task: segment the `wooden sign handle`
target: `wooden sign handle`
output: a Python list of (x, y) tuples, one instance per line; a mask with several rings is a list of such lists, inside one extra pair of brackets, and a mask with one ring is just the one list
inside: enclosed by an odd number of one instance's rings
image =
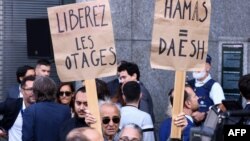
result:
[(179, 114), (183, 111), (184, 92), (185, 87), (186, 71), (176, 71), (175, 73), (175, 77), (174, 94), (173, 105), (172, 116), (171, 133), (170, 138), (173, 139), (181, 139), (181, 135), (182, 129), (181, 127), (177, 127), (177, 126), (173, 124), (173, 119)]
[(90, 111), (94, 116), (97, 120), (98, 121), (94, 124), (91, 124), (91, 127), (95, 128), (102, 136), (101, 120), (99, 108), (98, 103), (97, 93), (95, 79), (91, 79), (89, 80), (85, 80), (86, 91), (87, 95), (88, 108)]

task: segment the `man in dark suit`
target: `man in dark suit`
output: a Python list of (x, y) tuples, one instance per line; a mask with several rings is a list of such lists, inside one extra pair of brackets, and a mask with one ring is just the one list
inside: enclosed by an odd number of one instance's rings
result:
[(140, 72), (138, 67), (137, 64), (130, 62), (123, 62), (118, 68), (118, 72), (120, 83), (124, 84), (129, 81), (137, 81), (140, 85), (141, 91), (142, 93), (142, 97), (139, 104), (139, 109), (150, 114), (151, 117), (154, 124), (155, 119), (153, 109), (153, 102), (151, 96), (149, 92), (140, 80)]
[(7, 94), (7, 98), (18, 98), (23, 96), (20, 94), (21, 90), (20, 92), (21, 88), (20, 85), (22, 80), (23, 80), (24, 77), (32, 75), (33, 76), (35, 75), (35, 71), (34, 68), (28, 65), (23, 65), (25, 66), (18, 67), (16, 73), (16, 78), (18, 83), (16, 84), (15, 84), (9, 88), (8, 87)]
[[(120, 88), (120, 85), (119, 78), (117, 77), (113, 79), (108, 82), (107, 85), (109, 92), (111, 97), (114, 97), (118, 92)], [(128, 61), (122, 60), (118, 63), (118, 69), (120, 65), (124, 63), (128, 63), (126, 62)]]
[[(8, 131), (13, 125), (15, 121), (16, 120), (21, 108), (22, 108), (22, 98), (15, 99), (13, 98), (7, 98), (6, 101), (0, 104), (0, 114), (3, 115), (3, 119), (0, 122), (0, 130), (1, 134), (0, 137), (7, 137)], [(11, 106), (14, 105), (16, 106)]]
[[(184, 91), (183, 112), (179, 114), (179, 115), (175, 118), (180, 120), (175, 120), (174, 124), (179, 127), (182, 127), (182, 141), (189, 141), (190, 137), (190, 131), (193, 126), (194, 128), (194, 122), (192, 117), (192, 113), (198, 110), (199, 106), (198, 99), (197, 95), (196, 95), (191, 86), (187, 85), (186, 84)], [(159, 140), (161, 141), (165, 141), (169, 139), (171, 131), (172, 118), (167, 118), (161, 123), (159, 131)], [(173, 89), (169, 92), (169, 96), (170, 100), (172, 106), (173, 104), (173, 100), (175, 96), (174, 95), (174, 91)], [(185, 119), (182, 118), (184, 117)]]
[(33, 88), (34, 94), (37, 99), (37, 103), (32, 105), (25, 110), (23, 114), (23, 126), (22, 131), (23, 135), (22, 137), (22, 141), (58, 141), (59, 139), (59, 129), (62, 123), (66, 120), (70, 119), (71, 115), (70, 109), (69, 106), (63, 105), (55, 102), (56, 94), (57, 87), (55, 82), (50, 78), (47, 76), (37, 76), (35, 81), (34, 82)]
[(21, 98), (7, 98), (5, 102), (1, 103), (0, 104), (0, 114), (3, 115), (3, 119), (0, 122), (0, 128), (2, 135), (3, 136), (7, 136), (7, 133), (10, 141), (21, 141), (22, 133), (22, 125), (23, 117), (22, 119), (23, 110), (27, 107), (34, 103), (35, 103), (35, 98), (33, 94), (33, 85), (35, 78), (34, 76), (26, 76), (28, 77), (24, 77), (21, 83), (21, 92), (23, 97)]

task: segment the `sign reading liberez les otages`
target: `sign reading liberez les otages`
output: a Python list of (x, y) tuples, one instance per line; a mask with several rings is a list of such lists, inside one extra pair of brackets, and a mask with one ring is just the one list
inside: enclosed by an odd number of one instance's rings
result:
[(53, 47), (56, 66), (58, 75), (61, 81), (71, 81), (91, 79), (102, 77), (111, 76), (116, 74), (117, 64), (116, 53), (114, 41), (113, 29), (111, 16), (109, 2), (108, 0), (99, 0), (95, 1), (71, 4), (53, 7), (48, 8), (48, 14)]

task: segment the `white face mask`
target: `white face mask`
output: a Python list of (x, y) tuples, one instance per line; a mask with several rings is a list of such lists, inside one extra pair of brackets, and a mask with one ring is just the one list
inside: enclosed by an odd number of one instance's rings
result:
[(202, 71), (198, 72), (193, 72), (193, 78), (198, 79), (198, 80), (204, 78), (206, 74), (206, 71)]

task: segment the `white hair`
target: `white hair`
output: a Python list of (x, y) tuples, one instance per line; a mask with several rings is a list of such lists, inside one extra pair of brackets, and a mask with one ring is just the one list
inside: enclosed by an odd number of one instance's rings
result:
[(102, 106), (105, 105), (109, 105), (115, 107), (116, 107), (119, 112), (120, 115), (120, 106), (117, 104), (113, 102), (112, 101), (109, 97), (104, 97), (104, 100), (98, 100), (99, 108), (100, 110)]

